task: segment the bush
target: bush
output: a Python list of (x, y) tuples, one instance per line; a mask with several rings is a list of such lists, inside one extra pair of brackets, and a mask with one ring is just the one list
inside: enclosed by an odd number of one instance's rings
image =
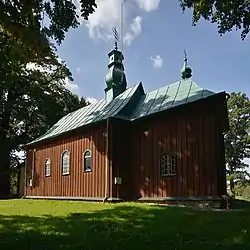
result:
[(244, 191), (247, 186), (247, 183), (236, 183), (235, 186), (235, 195), (238, 196), (243, 196)]
[(243, 197), (249, 200), (250, 200), (250, 185), (247, 185), (244, 190), (242, 194)]
[(10, 188), (11, 196), (17, 197), (16, 196), (18, 195), (18, 191), (19, 179), (18, 181), (19, 175), (19, 169), (17, 168), (11, 168), (10, 171)]

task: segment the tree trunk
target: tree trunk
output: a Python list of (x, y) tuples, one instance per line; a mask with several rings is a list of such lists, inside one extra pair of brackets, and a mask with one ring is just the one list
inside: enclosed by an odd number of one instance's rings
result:
[(0, 142), (1, 143), (0, 146), (0, 198), (9, 198), (10, 196), (10, 176), (9, 172), (10, 166), (10, 153), (8, 149), (8, 148), (5, 147), (4, 143)]
[(20, 193), (21, 194), (20, 184), (21, 182), (20, 177), (21, 179), (21, 166), (18, 166), (16, 173), (17, 173), (17, 185), (16, 183), (17, 188), (17, 192), (16, 196), (19, 197), (21, 197)]
[(233, 199), (235, 199), (235, 189), (234, 180), (230, 180), (230, 189), (232, 196)]

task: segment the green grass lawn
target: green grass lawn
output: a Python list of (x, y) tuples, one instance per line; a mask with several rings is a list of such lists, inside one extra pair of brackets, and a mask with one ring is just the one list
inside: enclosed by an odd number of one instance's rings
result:
[(155, 206), (143, 204), (126, 203), (116, 204), (105, 204), (78, 202), (57, 201), (15, 200), (2, 200), (0, 203), (0, 249), (6, 250), (13, 249), (21, 250), (24, 249), (40, 250), (51, 249), (92, 249), (96, 250), (101, 249), (117, 249), (121, 250), (126, 249), (130, 250), (137, 249), (151, 249), (155, 250), (164, 249), (179, 249), (183, 250), (190, 249), (200, 249), (204, 250), (225, 249), (239, 250), (250, 249), (250, 209), (230, 211), (197, 211), (185, 208)]

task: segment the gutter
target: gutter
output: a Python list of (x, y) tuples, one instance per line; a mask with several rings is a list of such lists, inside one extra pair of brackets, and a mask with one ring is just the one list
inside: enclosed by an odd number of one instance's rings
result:
[(105, 202), (110, 198), (109, 181), (110, 170), (109, 157), (109, 118), (107, 118), (106, 129), (106, 164), (105, 181), (105, 196), (103, 200), (103, 202)]

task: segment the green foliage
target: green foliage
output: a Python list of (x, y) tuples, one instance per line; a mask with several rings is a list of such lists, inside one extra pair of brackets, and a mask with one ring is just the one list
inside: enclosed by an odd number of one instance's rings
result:
[(246, 181), (242, 183), (239, 182), (235, 184), (235, 192), (236, 196), (241, 197), (247, 200), (250, 200), (250, 180), (249, 180), (247, 181)]
[(43, 249), (51, 250), (58, 249), (82, 249), (98, 249), (111, 250), (140, 249), (149, 250), (156, 249), (160, 250), (173, 249), (189, 250), (194, 249), (215, 250), (228, 249), (238, 250), (249, 249), (250, 245), (250, 234), (249, 230), (250, 218), (250, 209), (235, 211), (199, 211), (191, 209), (176, 207), (157, 206), (131, 203), (121, 204), (102, 204), (82, 202), (22, 200), (9, 200), (7, 201), (0, 201), (0, 244), (3, 249), (16, 249), (20, 250), (25, 249), (34, 249), (38, 250)]
[(2, 65), (3, 67), (1, 72), (3, 79), (1, 86), (1, 102), (2, 108), (0, 112), (2, 119), (4, 129), (11, 141), (11, 149), (16, 148), (20, 143), (24, 143), (44, 132), (63, 116), (63, 110), (65, 103), (71, 112), (86, 104), (82, 101), (81, 106), (78, 96), (74, 95), (64, 87), (64, 79), (67, 77), (71, 78), (71, 75), (64, 62), (60, 62), (55, 54), (51, 53), (45, 60), (38, 63), (38, 60), (31, 63), (20, 54), (16, 53), (14, 43), (12, 37), (8, 36), (7, 42), (0, 49), (0, 53), (7, 56), (6, 61)]
[(49, 1), (38, 0), (28, 1), (21, 0), (13, 1), (8, 0), (6, 1), (0, 1), (0, 26), (10, 34), (15, 39), (22, 42), (22, 43), (30, 46), (32, 51), (36, 51), (42, 53), (45, 51), (49, 50), (49, 42), (48, 38), (54, 38), (59, 44), (65, 38), (65, 32), (67, 32), (70, 27), (76, 28), (78, 25), (75, 5), (70, 1), (63, 1), (59, 0)]
[(1, 78), (0, 91), (0, 162), (0, 196), (5, 188), (9, 187), (8, 179), (8, 171), (13, 161), (12, 151), (20, 151), (20, 145), (24, 144), (44, 133), (64, 115), (63, 111), (65, 104), (71, 112), (87, 104), (83, 98), (80, 100), (77, 95), (72, 94), (69, 90), (65, 88), (65, 78), (73, 79), (65, 63), (60, 61), (52, 49), (47, 53), (46, 57), (35, 54), (32, 61), (27, 57), (25, 52), (30, 52), (29, 47), (18, 41), (19, 47), (16, 48), (17, 40), (10, 35), (4, 30), (0, 28), (0, 51), (1, 69), (0, 74)]
[(225, 136), (225, 158), (227, 166), (227, 171), (228, 179), (230, 182), (230, 188), (234, 197), (235, 193), (234, 186), (236, 182), (242, 183), (246, 181), (249, 174), (246, 169), (248, 165), (242, 161), (246, 158), (250, 158), (250, 142), (249, 138), (250, 126), (250, 101), (248, 97), (243, 93), (236, 93), (232, 92), (230, 97), (228, 101), (229, 121), (230, 128), (229, 132)]
[(184, 12), (185, 8), (193, 9), (193, 24), (196, 25), (202, 16), (206, 20), (210, 21), (217, 24), (219, 34), (223, 34), (231, 31), (235, 28), (236, 29), (242, 30), (241, 35), (242, 40), (244, 40), (246, 36), (249, 32), (250, 24), (250, 1), (246, 0), (178, 0)]
[(242, 195), (245, 199), (250, 200), (250, 185), (247, 185), (243, 191)]
[[(49, 40), (50, 38), (54, 40), (59, 44), (64, 40), (66, 32), (71, 28), (77, 28), (79, 24), (77, 10), (73, 1), (69, 0), (55, 0), (51, 1), (37, 0), (30, 1), (24, 0), (14, 0), (16, 1), (7, 0), (5, 1), (0, 1), (0, 27), (8, 32), (16, 41), (17, 46), (20, 42), (23, 44), (28, 45), (30, 49), (28, 54), (25, 55), (31, 58), (36, 54), (45, 55), (50, 51), (51, 47)], [(86, 19), (88, 19), (89, 14), (93, 13), (96, 6), (95, 1), (91, 0), (80, 0), (82, 16)]]
[(81, 14), (87, 21), (89, 16), (89, 15), (93, 13), (94, 13), (95, 9), (96, 8), (97, 8), (96, 0), (80, 0), (81, 8), (81, 13), (83, 14)]
[(239, 182), (235, 183), (235, 195), (238, 197), (243, 197), (243, 196), (245, 189), (247, 189), (250, 185), (250, 181), (248, 180), (249, 181)]

